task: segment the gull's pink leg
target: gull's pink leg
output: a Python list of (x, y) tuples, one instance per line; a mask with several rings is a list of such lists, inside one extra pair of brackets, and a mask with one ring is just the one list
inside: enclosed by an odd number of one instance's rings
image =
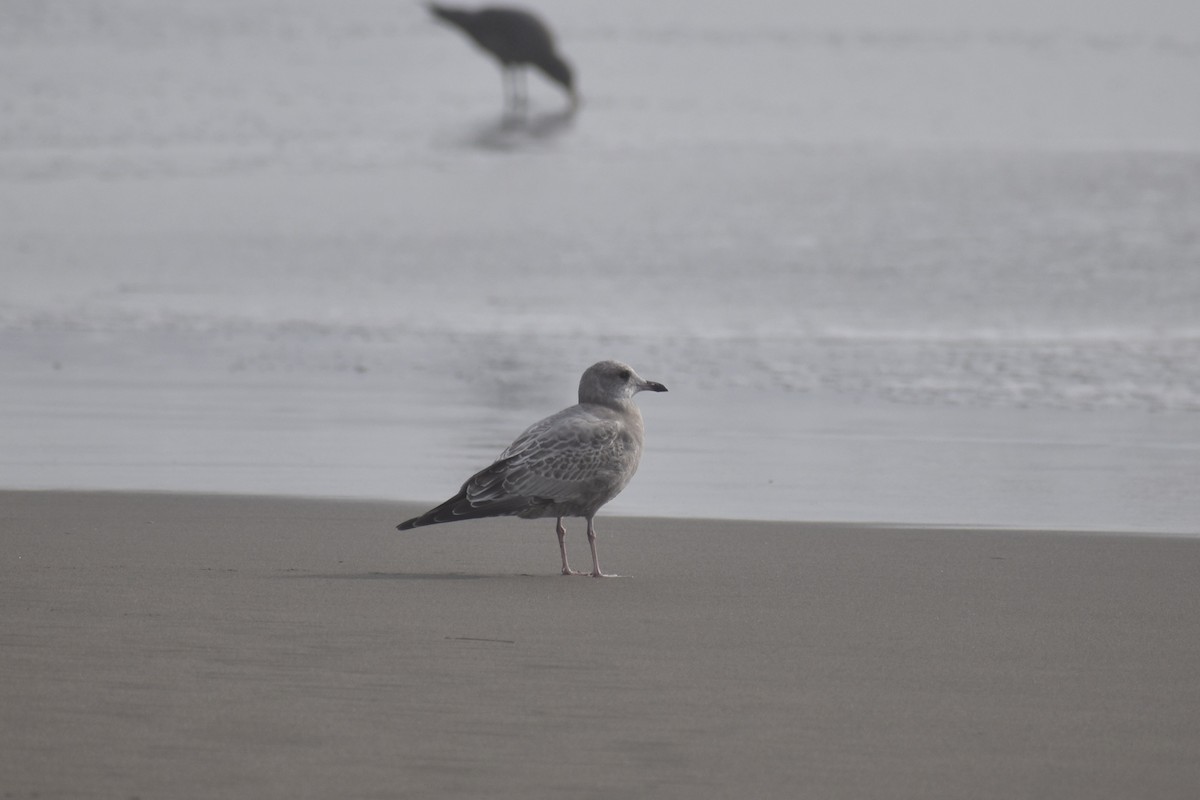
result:
[(558, 517), (556, 525), (556, 532), (559, 542), (562, 561), (562, 575), (583, 575), (583, 573), (572, 570), (569, 566), (565, 546), (565, 535), (566, 531), (562, 521), (562, 517)]
[(594, 528), (594, 521), (592, 517), (587, 517), (587, 536), (591, 552), (593, 564), (593, 570), (591, 574), (592, 577), (611, 577), (602, 572), (599, 565), (596, 544), (596, 536)]

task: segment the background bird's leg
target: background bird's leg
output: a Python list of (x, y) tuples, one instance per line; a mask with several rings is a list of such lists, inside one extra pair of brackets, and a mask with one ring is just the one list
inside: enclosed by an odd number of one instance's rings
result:
[(501, 65), (501, 70), (503, 87), (504, 105), (504, 112), (507, 116), (515, 105), (515, 88), (513, 72), (513, 68), (507, 65)]
[(526, 76), (527, 70), (519, 67), (513, 69), (514, 77), (514, 90), (516, 106), (518, 110), (524, 112), (528, 106), (527, 83)]
[(565, 535), (566, 531), (561, 517), (557, 517), (556, 532), (560, 548), (562, 563), (562, 575), (582, 575), (585, 574), (571, 569), (568, 562), (565, 546)]
[(592, 577), (608, 577), (601, 571), (598, 560), (596, 541), (596, 537), (593, 517), (587, 517), (587, 536), (592, 555), (593, 567)]

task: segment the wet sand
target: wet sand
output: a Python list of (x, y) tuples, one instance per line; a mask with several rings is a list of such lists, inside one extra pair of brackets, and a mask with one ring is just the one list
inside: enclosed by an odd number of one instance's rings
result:
[[(203, 495), (1, 492), (0, 785), (7, 797), (634, 797), (1191, 798), (1200, 774), (1200, 539), (1167, 537), (603, 517), (598, 523), (603, 568), (632, 577), (608, 580), (561, 577), (551, 521), (484, 521), (397, 533), (393, 525), (422, 508), (410, 505)], [(577, 567), (589, 561), (581, 524), (574, 520), (568, 544)]]

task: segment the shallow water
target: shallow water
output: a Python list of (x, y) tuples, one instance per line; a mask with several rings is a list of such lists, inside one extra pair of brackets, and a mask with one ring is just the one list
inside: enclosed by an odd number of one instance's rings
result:
[(6, 372), (0, 485), (242, 490), (439, 500), (532, 420), (571, 401), (579, 371), (597, 358), (620, 357), (673, 390), (644, 400), (650, 445), (641, 473), (612, 511), (713, 516), (1034, 525), (1196, 532), (1200, 447), (1200, 134), (1198, 13), (1185, 3), (1042, 3), (965, 11), (958, 5), (853, 3), (801, 14), (790, 4), (561, 4), (553, 21), (579, 70), (586, 105), (572, 118), (552, 88), (531, 78), (533, 111), (524, 121), (500, 116), (496, 70), (415, 8), (368, 0), (350, 4), (125, 2), (98, 7), (69, 3), (6, 4), (0, 11), (5, 112), (0, 118), (0, 365)]

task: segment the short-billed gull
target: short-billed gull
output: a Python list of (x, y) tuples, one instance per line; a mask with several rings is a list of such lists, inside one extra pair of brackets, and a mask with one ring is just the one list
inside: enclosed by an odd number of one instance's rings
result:
[(626, 486), (638, 468), (644, 439), (643, 417), (631, 398), (640, 391), (667, 392), (665, 385), (643, 379), (629, 366), (612, 360), (596, 363), (585, 371), (579, 383), (578, 403), (528, 427), (492, 464), (469, 478), (454, 497), (420, 516), (399, 524), (399, 531), (432, 524), (495, 516), (517, 516), (528, 519), (554, 516), (564, 575), (582, 575), (569, 567), (565, 546), (563, 517), (585, 517), (593, 567), (592, 577), (604, 577), (597, 556), (594, 515)]

